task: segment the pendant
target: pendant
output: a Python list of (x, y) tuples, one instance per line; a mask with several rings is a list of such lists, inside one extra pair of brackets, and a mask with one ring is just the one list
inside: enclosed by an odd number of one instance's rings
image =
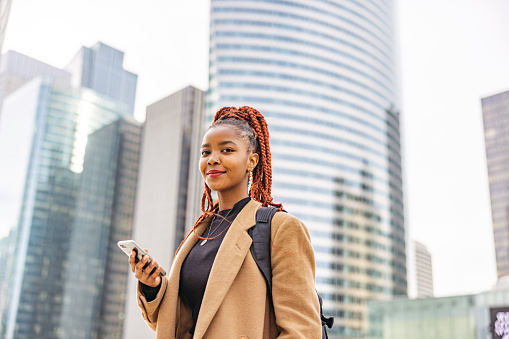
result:
[(207, 239), (206, 239), (202, 241), (200, 245), (201, 246), (203, 246), (207, 241)]

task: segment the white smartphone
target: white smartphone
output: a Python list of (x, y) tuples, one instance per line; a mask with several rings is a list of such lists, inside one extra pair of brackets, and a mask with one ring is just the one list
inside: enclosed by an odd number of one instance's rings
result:
[[(133, 250), (137, 253), (137, 255), (135, 259), (136, 263), (140, 261), (145, 255), (149, 255), (149, 259), (147, 263), (147, 265), (154, 259), (147, 253), (133, 240), (122, 240), (124, 241), (119, 241), (117, 244), (121, 250), (122, 249), (128, 256), (130, 256)], [(165, 270), (161, 268), (160, 276), (165, 276), (166, 274)], [(159, 266), (158, 264), (156, 268)]]

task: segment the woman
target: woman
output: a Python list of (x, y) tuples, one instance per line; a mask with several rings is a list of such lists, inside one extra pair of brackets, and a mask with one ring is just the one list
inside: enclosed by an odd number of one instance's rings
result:
[[(271, 191), (272, 176), (268, 129), (264, 117), (255, 109), (248, 107), (235, 108), (226, 106), (217, 112), (213, 124), (204, 136), (201, 151), (200, 170), (205, 182), (205, 187), (201, 205), (203, 213), (177, 251), (168, 278), (159, 276), (160, 268), (154, 260), (146, 269), (148, 255), (135, 265), (134, 251), (130, 258), (131, 267), (138, 281), (138, 302), (148, 326), (156, 331), (158, 339), (168, 338), (197, 339), (220, 339), (303, 338), (308, 339), (321, 338), (319, 305), (314, 287), (315, 273), (314, 255), (307, 229), (301, 221), (287, 213), (276, 213), (272, 221), (271, 236), (272, 294), (267, 290), (266, 281), (251, 255), (250, 248), (252, 240), (247, 231), (255, 225), (255, 212), (262, 206), (278, 206), (282, 211), (282, 206), (272, 202)], [(216, 191), (218, 200), (214, 203), (210, 190)], [(250, 177), (253, 181), (248, 192)]]

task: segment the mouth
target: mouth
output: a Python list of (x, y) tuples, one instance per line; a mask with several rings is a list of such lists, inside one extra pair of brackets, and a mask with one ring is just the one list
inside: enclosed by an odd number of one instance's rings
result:
[(226, 172), (215, 170), (211, 170), (207, 172), (207, 174), (210, 178), (214, 178), (218, 177)]

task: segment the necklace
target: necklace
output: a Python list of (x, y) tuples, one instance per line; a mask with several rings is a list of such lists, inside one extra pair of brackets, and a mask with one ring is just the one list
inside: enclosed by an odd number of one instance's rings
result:
[(200, 246), (203, 246), (209, 239), (213, 239), (214, 238), (210, 238), (211, 233), (214, 234), (216, 230), (220, 227), (224, 220), (228, 219), (227, 218), (230, 214), (233, 209), (234, 208), (232, 208), (216, 227), (214, 230), (214, 231), (211, 232), (212, 225), (216, 218), (216, 216), (215, 215), (209, 227), (209, 230), (207, 236), (200, 244)]

